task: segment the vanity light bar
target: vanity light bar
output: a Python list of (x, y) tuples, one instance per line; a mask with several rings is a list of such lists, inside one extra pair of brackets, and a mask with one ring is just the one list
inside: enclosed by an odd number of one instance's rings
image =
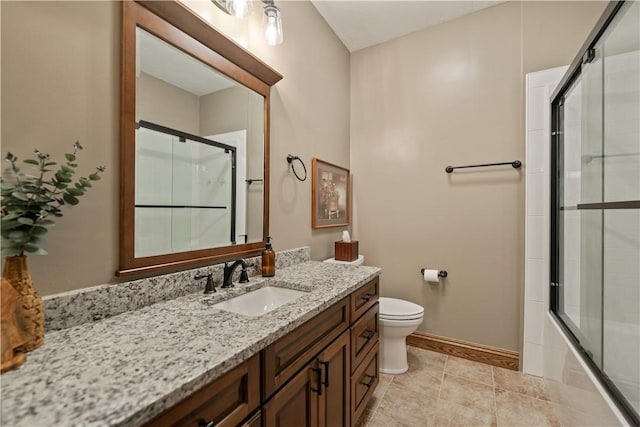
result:
[[(282, 21), (280, 8), (276, 6), (274, 0), (260, 0), (264, 5), (263, 10), (264, 16), (263, 21), (264, 33), (265, 39), (269, 45), (273, 46), (281, 44), (283, 40)], [(214, 5), (227, 14), (237, 17), (241, 19), (251, 14), (253, 2), (252, 0), (210, 0)]]

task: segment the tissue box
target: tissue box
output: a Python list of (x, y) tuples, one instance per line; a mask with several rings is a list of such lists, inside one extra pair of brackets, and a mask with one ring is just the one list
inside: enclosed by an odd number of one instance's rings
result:
[(344, 261), (353, 261), (357, 259), (359, 255), (358, 241), (347, 242), (341, 241), (336, 241), (335, 243), (334, 256), (335, 260)]

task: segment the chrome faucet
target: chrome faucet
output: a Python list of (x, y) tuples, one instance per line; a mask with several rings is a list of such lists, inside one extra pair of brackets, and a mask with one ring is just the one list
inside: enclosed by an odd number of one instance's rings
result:
[(246, 269), (254, 264), (248, 264), (244, 259), (238, 259), (230, 265), (225, 262), (223, 273), (223, 283), (221, 288), (226, 288), (235, 286), (232, 283), (233, 273), (238, 266), (242, 266), (239, 283), (245, 283), (249, 282), (248, 274)]
[(202, 279), (206, 279), (206, 283), (204, 292), (205, 294), (214, 293), (216, 292), (215, 286), (212, 273), (208, 273), (208, 274), (199, 275), (195, 276), (195, 279), (198, 280)]

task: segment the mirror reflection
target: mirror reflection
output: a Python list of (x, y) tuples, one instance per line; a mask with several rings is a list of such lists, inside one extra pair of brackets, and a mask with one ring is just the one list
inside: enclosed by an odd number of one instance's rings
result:
[(207, 65), (138, 27), (136, 31), (136, 121), (135, 180), (135, 258), (262, 241), (263, 237), (264, 105), (263, 96), (237, 83)]

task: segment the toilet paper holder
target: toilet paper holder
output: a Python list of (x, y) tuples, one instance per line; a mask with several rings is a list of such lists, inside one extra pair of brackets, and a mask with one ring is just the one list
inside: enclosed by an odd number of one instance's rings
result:
[[(441, 278), (445, 278), (448, 276), (448, 272), (445, 270), (439, 270), (438, 273), (438, 277)], [(427, 270), (426, 268), (422, 268), (420, 271), (420, 274), (423, 275), (424, 275), (425, 270)]]

